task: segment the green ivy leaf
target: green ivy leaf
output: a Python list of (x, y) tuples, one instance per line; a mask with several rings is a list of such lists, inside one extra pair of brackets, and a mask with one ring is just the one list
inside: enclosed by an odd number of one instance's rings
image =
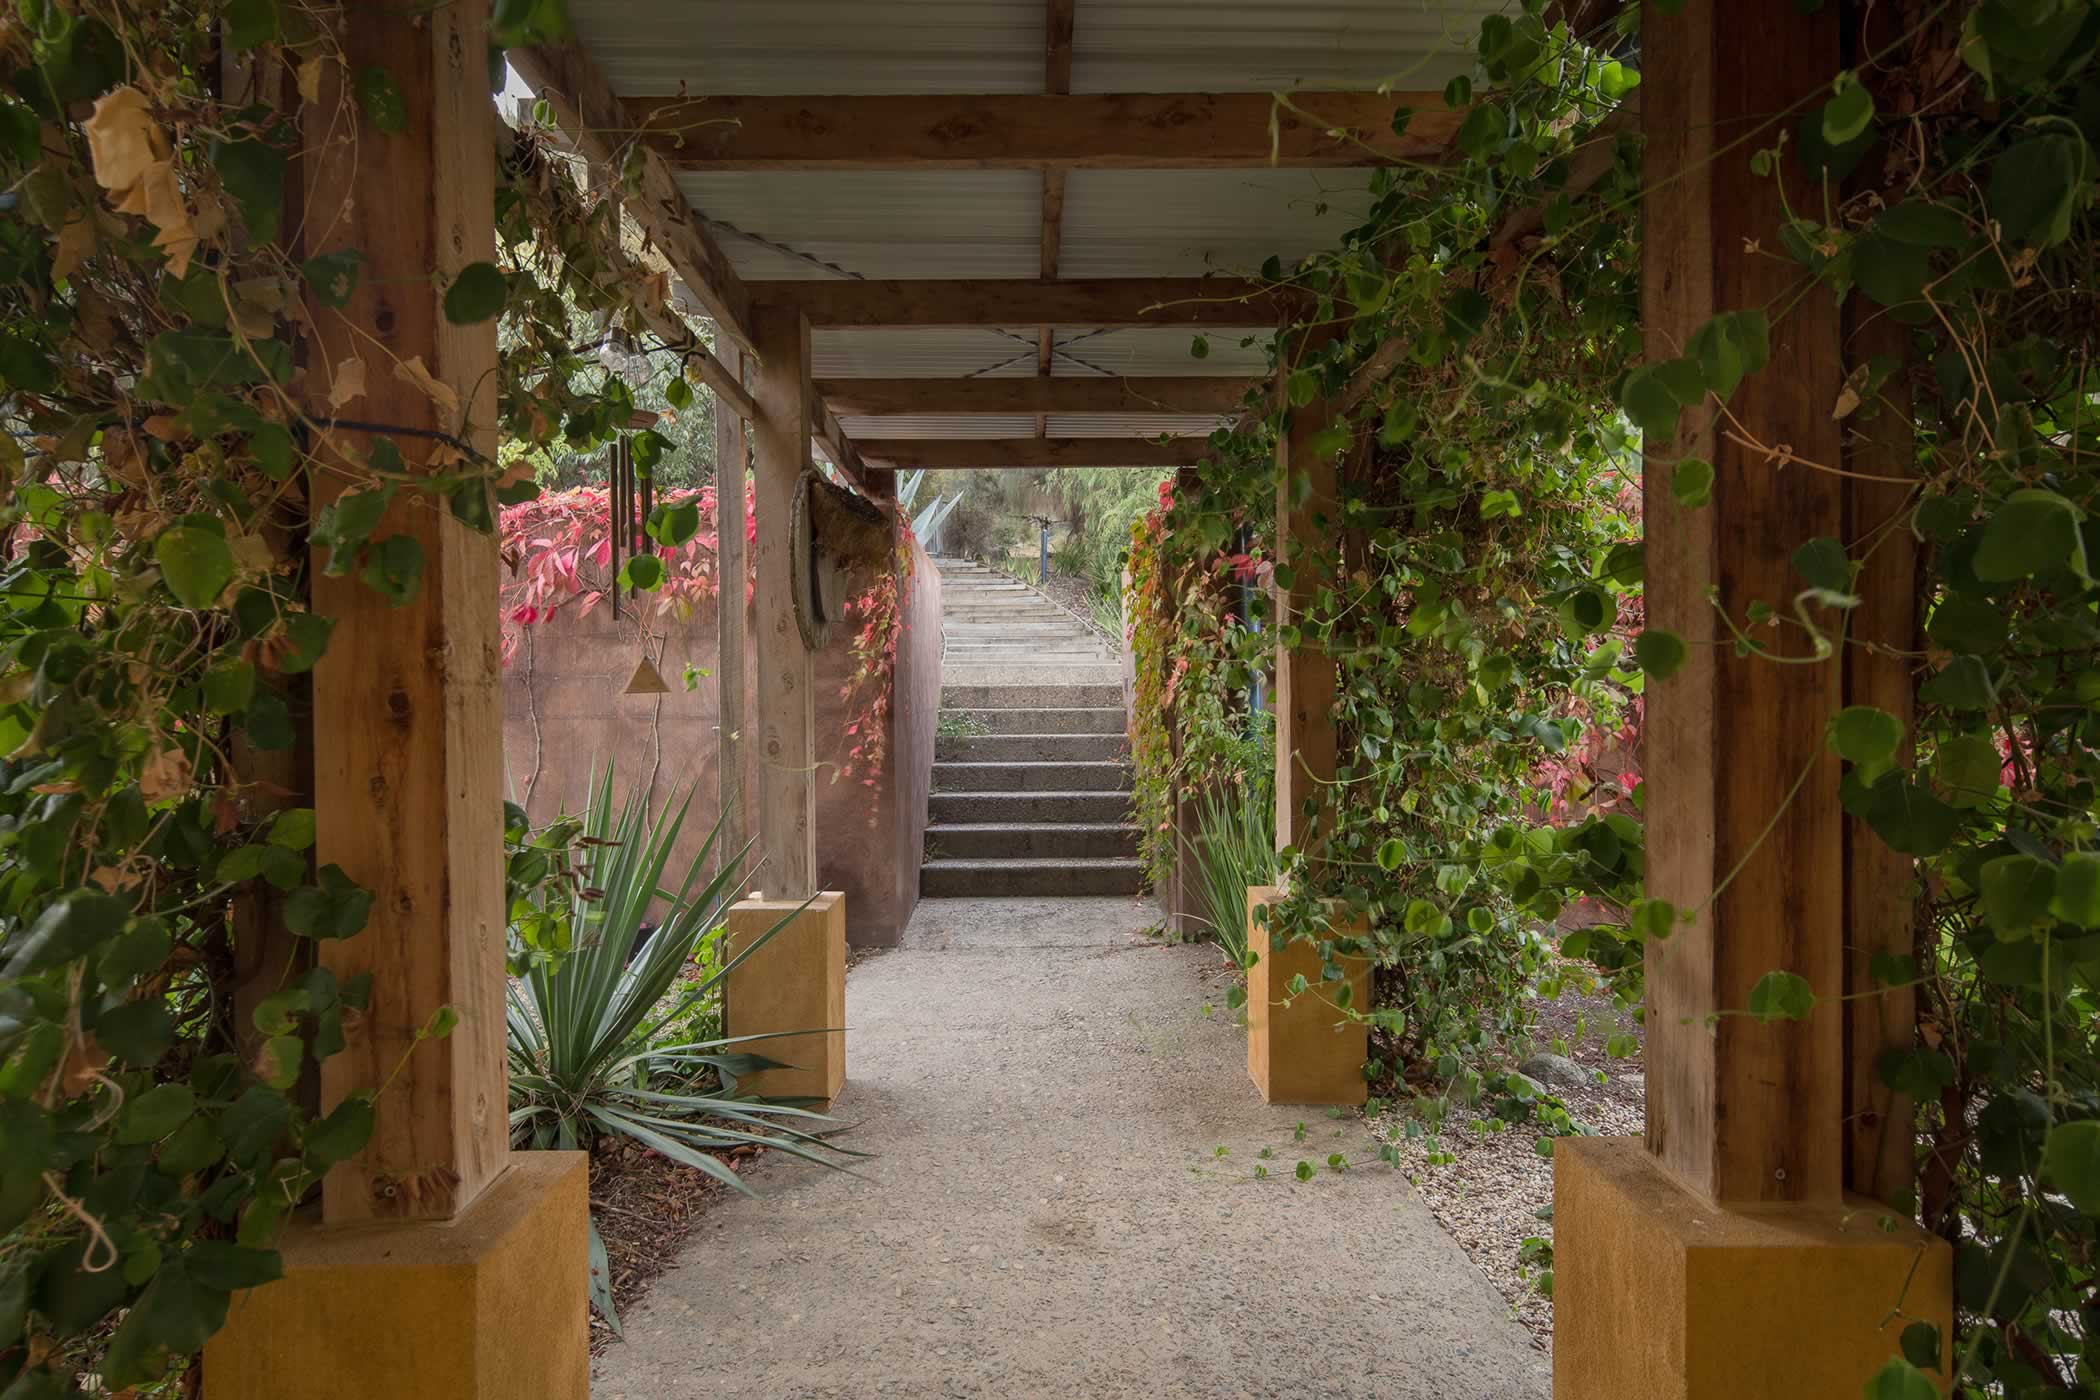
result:
[(1798, 547), (1792, 557), (1792, 563), (1797, 572), (1813, 587), (1832, 594), (1849, 595), (1853, 587), (1853, 567), (1843, 545), (1831, 537), (1815, 537)]
[(1853, 71), (1840, 74), (1836, 81), (1834, 97), (1823, 106), (1821, 119), (1824, 139), (1832, 146), (1843, 146), (1863, 134), (1874, 119), (1876, 108), (1872, 94)]
[(365, 927), (372, 899), (371, 893), (356, 885), (338, 866), (331, 864), (318, 871), (318, 884), (303, 887), (293, 892), (286, 901), (284, 915), (286, 927), (299, 936), (321, 939), (339, 939), (354, 935)]
[(424, 565), (424, 555), (419, 541), (411, 535), (395, 534), (373, 542), (366, 552), (364, 565), (360, 573), (361, 580), (396, 607), (404, 605), (418, 596)]
[(2084, 929), (2100, 928), (2100, 853), (2076, 852), (2066, 855), (2057, 873), (2056, 885), (2050, 905), (2050, 913), (2065, 922)]
[(404, 97), (394, 77), (385, 68), (374, 66), (360, 70), (354, 81), (354, 91), (360, 107), (375, 129), (386, 135), (399, 134), (407, 129), (409, 120)]
[(1808, 1019), (1816, 1000), (1815, 994), (1805, 979), (1791, 972), (1777, 970), (1766, 973), (1752, 988), (1747, 1010), (1759, 1022), (1768, 1024), (1776, 1020), (1802, 1021)]
[(196, 1094), (187, 1084), (171, 1082), (159, 1084), (127, 1100), (117, 1122), (116, 1139), (119, 1144), (136, 1145), (156, 1142), (167, 1136), (191, 1117), (196, 1108)]
[(1977, 578), (1989, 583), (2014, 581), (2058, 569), (2067, 569), (2083, 582), (2091, 582), (2081, 528), (2081, 514), (2069, 500), (2055, 492), (2041, 489), (2024, 489), (2013, 492), (1987, 521), (1971, 564)]
[(128, 907), (115, 897), (95, 890), (80, 889), (66, 893), (45, 908), (24, 932), (11, 939), (7, 948), (8, 960), (0, 970), (0, 980), (14, 980), (31, 976), (82, 957), (123, 930), (131, 916)]
[(237, 573), (229, 544), (223, 535), (200, 527), (176, 525), (162, 531), (155, 541), (154, 554), (169, 589), (184, 607), (202, 610), (213, 606)]
[(315, 298), (329, 308), (342, 309), (348, 305), (359, 283), (364, 256), (361, 251), (353, 249), (318, 255), (307, 259), (302, 266), (302, 272)]
[(2043, 1158), (2044, 1173), (2081, 1213), (2089, 1217), (2100, 1214), (2100, 1121), (2084, 1120), (2076, 1122), (2059, 1124), (2050, 1130)]
[(1687, 508), (1700, 508), (1710, 503), (1715, 476), (1714, 466), (1704, 458), (1688, 457), (1679, 461), (1672, 473), (1672, 493), (1678, 504)]
[(697, 501), (689, 500), (659, 504), (652, 509), (645, 528), (650, 538), (665, 548), (674, 548), (684, 545), (697, 534), (702, 522)]
[(2064, 241), (2071, 234), (2075, 212), (2088, 195), (2092, 177), (2089, 152), (2079, 135), (2054, 132), (2033, 137), (2004, 150), (1991, 162), (1987, 204), (2008, 242), (2043, 247)]
[(1859, 781), (1870, 787), (1895, 766), (1896, 754), (1904, 736), (1903, 726), (1895, 716), (1872, 706), (1857, 705), (1845, 708), (1832, 722), (1828, 744), (1840, 757), (1854, 765)]
[(1764, 312), (1756, 310), (1740, 310), (1714, 316), (1696, 330), (1687, 345), (1687, 357), (1696, 360), (1704, 387), (1725, 400), (1731, 397), (1743, 378), (1762, 369), (1769, 361), (1769, 325)]
[(1920, 688), (1919, 698), (1928, 704), (1968, 711), (1989, 710), (1997, 704), (1997, 688), (1989, 670), (1980, 658), (1972, 656), (1956, 656)]
[(1192, 337), (1189, 352), (1191, 358), (1199, 360), (1209, 358), (1210, 348), (1207, 337), (1199, 334)]
[(2055, 891), (2056, 877), (2054, 867), (2032, 856), (2018, 854), (1999, 857), (1985, 863), (1980, 870), (1979, 890), (1987, 922), (2000, 939), (2017, 941), (2028, 937), (2036, 924), (2046, 920)]
[(348, 576), (352, 571), (364, 543), (381, 522), (394, 491), (391, 483), (377, 487), (345, 492), (316, 512), (310, 532), (312, 543), (331, 552), (325, 572), (334, 576)]
[(646, 592), (655, 590), (663, 582), (664, 568), (662, 560), (653, 554), (640, 554), (623, 561), (618, 576), (618, 586), (634, 591)]
[(375, 1115), (372, 1103), (365, 1096), (358, 1095), (345, 1099), (323, 1119), (310, 1125), (305, 1131), (304, 1144), (306, 1166), (317, 1172), (323, 1171), (361, 1151), (369, 1140), (375, 1125)]
[(504, 274), (491, 262), (475, 262), (462, 269), (444, 294), (444, 309), (447, 320), (453, 324), (477, 324), (498, 316), (506, 304), (508, 287)]
[(276, 0), (228, 0), (225, 12), (228, 44), (235, 52), (245, 52), (265, 43), (276, 42), (282, 38), (282, 24)]
[(1866, 1400), (1941, 1400), (1942, 1392), (1937, 1382), (1902, 1357), (1892, 1357), (1868, 1383), (1864, 1394)]
[(1649, 627), (1635, 638), (1633, 649), (1636, 662), (1645, 673), (1658, 679), (1668, 679), (1681, 669), (1688, 657), (1688, 648), (1683, 638), (1671, 630)]
[(1391, 872), (1397, 870), (1405, 858), (1406, 850), (1404, 843), (1397, 838), (1387, 838), (1378, 849), (1376, 858), (1379, 866), (1384, 871)]
[(1934, 775), (1949, 804), (1957, 809), (1968, 810), (1985, 805), (1995, 797), (2000, 787), (2002, 758), (1994, 743), (1983, 735), (1961, 735), (1942, 742), (1934, 759)]

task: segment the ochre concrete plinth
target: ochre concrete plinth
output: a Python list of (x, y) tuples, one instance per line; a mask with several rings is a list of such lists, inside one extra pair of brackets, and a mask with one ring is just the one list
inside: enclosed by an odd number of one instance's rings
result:
[(727, 958), (754, 944), (784, 918), (794, 917), (728, 976), (725, 986), (725, 1034), (732, 1037), (755, 1035), (779, 1036), (731, 1047), (777, 1060), (792, 1068), (765, 1071), (740, 1080), (740, 1087), (770, 1097), (833, 1101), (845, 1083), (845, 895), (830, 890), (814, 897), (805, 910), (800, 900), (784, 901), (755, 896), (734, 904), (727, 914)]
[(1659, 1166), (1637, 1138), (1559, 1138), (1554, 1152), (1554, 1400), (1805, 1400), (1810, 1397), (1854, 1397), (1899, 1348), (1900, 1332), (1919, 1319), (1940, 1327), (1943, 1349), (1951, 1345), (1952, 1255), (1946, 1243), (1898, 1217), (1893, 1232), (1883, 1228), (1891, 1213), (1872, 1201), (1721, 1208), (1685, 1188)]
[[(1367, 1025), (1352, 1019), (1335, 1005), (1336, 984), (1323, 982), (1321, 957), (1315, 944), (1304, 939), (1289, 941), (1281, 952), (1272, 951), (1267, 926), (1255, 911), (1281, 897), (1273, 887), (1253, 887), (1248, 890), (1248, 947), (1252, 963), (1247, 974), (1248, 1068), (1265, 1103), (1353, 1106), (1365, 1102), (1368, 1089), (1361, 1070), (1368, 1053)], [(1337, 959), (1351, 989), (1351, 1005), (1358, 1010), (1370, 1007), (1370, 963), (1365, 957)], [(1309, 989), (1294, 996), (1287, 990), (1294, 976), (1304, 975)], [(1336, 929), (1338, 936), (1369, 931), (1362, 923)]]
[(212, 1400), (373, 1400), (377, 1397), (445, 1397), (449, 1400), (588, 1400), (588, 1185), (585, 1153), (527, 1152), (514, 1154), (502, 1175), (454, 1221), (331, 1227), (294, 1224), (281, 1240), (285, 1278), (233, 1297), (226, 1325), (205, 1347), (205, 1384)]

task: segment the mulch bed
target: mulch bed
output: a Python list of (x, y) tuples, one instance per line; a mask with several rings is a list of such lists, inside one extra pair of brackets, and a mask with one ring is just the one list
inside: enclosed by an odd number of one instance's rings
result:
[[(607, 1251), (615, 1309), (625, 1318), (630, 1308), (645, 1295), (653, 1281), (673, 1266), (685, 1242), (727, 1186), (697, 1169), (678, 1164), (643, 1146), (621, 1139), (605, 1139), (592, 1154), (590, 1162), (590, 1206)], [(610, 1326), (593, 1310), (590, 1319), (590, 1347), (595, 1356), (616, 1338)], [(762, 1151), (750, 1146), (713, 1154), (739, 1172), (746, 1170)]]

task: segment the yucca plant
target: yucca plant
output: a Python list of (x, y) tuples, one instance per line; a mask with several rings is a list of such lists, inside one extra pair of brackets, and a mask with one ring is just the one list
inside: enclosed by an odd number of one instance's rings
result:
[(1184, 842), (1181, 857), (1196, 875), (1197, 917), (1210, 927), (1212, 935), (1238, 967), (1247, 967), (1246, 893), (1250, 887), (1273, 883), (1276, 874), (1275, 823), (1271, 783), (1259, 774), (1238, 785), (1209, 784), (1204, 788), (1196, 806), (1198, 819), (1196, 835)]
[[(511, 1136), (515, 1147), (583, 1150), (605, 1135), (626, 1137), (748, 1193), (748, 1187), (711, 1150), (757, 1144), (833, 1166), (844, 1153), (823, 1140), (830, 1119), (797, 1105), (738, 1093), (739, 1078), (780, 1064), (750, 1048), (763, 1035), (687, 1040), (665, 1030), (691, 1025), (693, 1009), (719, 996), (723, 979), (792, 918), (784, 919), (749, 947), (689, 983), (681, 975), (719, 927), (743, 852), (707, 878), (720, 830), (718, 823), (673, 888), (664, 880), (693, 796), (675, 794), (653, 813), (643, 792), (616, 801), (610, 764), (585, 800), (574, 878), (544, 886), (544, 899), (564, 902), (573, 945), (563, 956), (539, 961), (511, 984), (508, 1001)], [(594, 1221), (592, 1239), (594, 1301), (617, 1330)]]

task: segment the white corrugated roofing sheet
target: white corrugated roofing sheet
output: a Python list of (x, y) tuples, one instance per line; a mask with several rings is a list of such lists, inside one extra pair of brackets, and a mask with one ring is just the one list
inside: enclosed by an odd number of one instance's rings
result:
[[(578, 37), (621, 95), (995, 93), (1044, 91), (1045, 0), (573, 0)], [(1432, 90), (1468, 67), (1480, 16), (1518, 9), (1517, 0), (1077, 0), (1072, 85), (1077, 92), (1264, 91), (1303, 86)], [(828, 278), (1033, 278), (1040, 268), (1040, 175), (1025, 171), (687, 172), (679, 185), (746, 280)], [(1273, 253), (1287, 262), (1333, 244), (1367, 209), (1366, 172), (1253, 170), (1072, 172), (1068, 179), (1059, 270), (1063, 277), (1191, 276), (1213, 269), (1248, 274)], [(812, 340), (817, 377), (1027, 376), (1036, 372), (1035, 330), (818, 330)], [(1185, 330), (1060, 331), (1055, 375), (1259, 374), (1265, 367), (1265, 339), (1213, 333), (1200, 361)], [(875, 436), (993, 436), (982, 422), (847, 420), (847, 432)], [(1060, 434), (1152, 432), (1153, 418), (1057, 419)]]

